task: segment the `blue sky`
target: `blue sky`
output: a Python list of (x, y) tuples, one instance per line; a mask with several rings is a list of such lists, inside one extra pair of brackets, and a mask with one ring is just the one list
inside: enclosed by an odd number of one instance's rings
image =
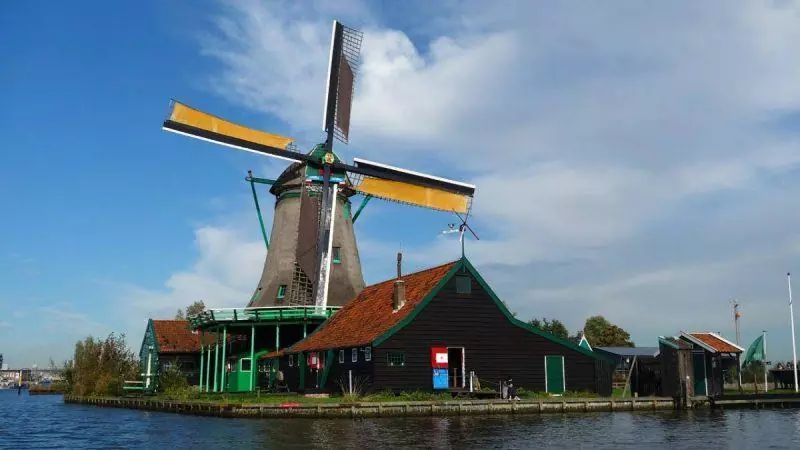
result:
[[(13, 366), (68, 359), (74, 342), (88, 334), (126, 332), (136, 348), (147, 317), (170, 317), (175, 309), (201, 297), (212, 306), (244, 306), (258, 278), (265, 254), (245, 177), (248, 168), (263, 176), (278, 175), (281, 163), (163, 132), (159, 127), (172, 97), (229, 119), (296, 137), (304, 147), (318, 140), (331, 19), (365, 30), (362, 73), (355, 103), (352, 144), (339, 150), (344, 159), (360, 156), (477, 184), (474, 223), (483, 240), (469, 245), (470, 257), (497, 291), (523, 317), (557, 317), (575, 331), (590, 314), (602, 314), (630, 331), (638, 345), (655, 345), (655, 336), (686, 330), (712, 330), (733, 336), (730, 299), (743, 303), (742, 340), (748, 342), (766, 328), (776, 358), (791, 358), (784, 272), (799, 269), (797, 120), (800, 115), (800, 63), (795, 59), (800, 27), (797, 2), (752, 2), (735, 8), (681, 1), (647, 9), (632, 1), (597, 6), (575, 3), (450, 1), (438, 3), (353, 2), (206, 2), (81, 2), (81, 8), (56, 2), (17, 2), (0, 13), (0, 48), (5, 56), (0, 76), (0, 130), (3, 135), (0, 194), (4, 212), (0, 227), (0, 351)], [(394, 254), (402, 245), (409, 268), (428, 266), (458, 256), (458, 243), (435, 237), (453, 218), (438, 213), (373, 201), (356, 227), (367, 283), (392, 275)]]

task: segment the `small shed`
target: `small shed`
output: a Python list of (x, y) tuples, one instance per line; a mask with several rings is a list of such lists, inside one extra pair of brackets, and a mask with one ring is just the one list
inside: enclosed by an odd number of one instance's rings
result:
[(740, 356), (744, 349), (717, 333), (709, 332), (689, 332), (681, 331), (679, 338), (692, 344), (693, 380), (693, 388), (695, 396), (702, 396), (717, 397), (723, 395), (725, 375), (733, 368), (739, 367)]
[(468, 260), (463, 259), (369, 286), (312, 334), (278, 355), (280, 367), (290, 388), (301, 390), (320, 390), (332, 392), (348, 389), (351, 383), (357, 384), (362, 392), (389, 390), (394, 391), (469, 391), (479, 379), (481, 387), (499, 390), (501, 381), (511, 378), (515, 386), (526, 390), (560, 394), (566, 391), (587, 391), (605, 395), (611, 395), (611, 374), (614, 362), (569, 340), (559, 338), (515, 318)]
[(619, 381), (621, 388), (625, 389), (627, 384), (627, 391), (632, 395), (645, 396), (660, 395), (661, 381), (661, 368), (658, 347), (595, 347), (594, 352), (605, 355), (615, 360), (615, 387)]
[[(145, 388), (150, 389), (154, 388), (153, 381), (157, 379), (158, 374), (174, 365), (178, 366), (187, 379), (190, 385), (199, 385), (199, 371), (201, 340), (200, 333), (190, 329), (190, 323), (186, 320), (157, 320), (149, 319), (147, 324), (139, 354), (142, 377), (145, 383)], [(206, 344), (213, 342), (213, 336), (206, 336)]]
[(693, 346), (691, 343), (676, 337), (669, 337), (659, 336), (659, 347), (662, 377), (662, 384), (661, 395), (676, 398), (686, 398), (694, 396), (692, 354)]

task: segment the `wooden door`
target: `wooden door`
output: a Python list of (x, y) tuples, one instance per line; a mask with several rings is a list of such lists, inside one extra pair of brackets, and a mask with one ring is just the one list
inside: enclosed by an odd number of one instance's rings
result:
[(549, 355), (545, 357), (545, 384), (546, 392), (550, 393), (559, 394), (563, 393), (565, 390), (564, 357), (560, 355)]

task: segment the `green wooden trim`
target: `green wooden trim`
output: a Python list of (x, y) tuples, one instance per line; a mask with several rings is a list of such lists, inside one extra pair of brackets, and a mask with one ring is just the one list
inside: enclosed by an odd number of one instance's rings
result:
[(305, 379), (306, 363), (305, 356), (303, 352), (299, 353), (300, 361), (298, 361), (299, 375), (299, 389), (305, 389)]
[(597, 360), (613, 362), (612, 358), (603, 356), (579, 346), (571, 341), (559, 338), (513, 317), (513, 316), (471, 263), (464, 257), (450, 269), (450, 270), (418, 305), (415, 309), (396, 325), (373, 341), (372, 346), (377, 347), (414, 320), (419, 313), (439, 292), (459, 270), (464, 269), (470, 272), (482, 288), (486, 291), (505, 317), (513, 324), (546, 339)]
[(250, 183), (255, 183), (271, 185), (276, 184), (274, 183), (278, 180), (263, 178), (249, 176), (246, 180), (252, 182)]
[(355, 222), (360, 215), (362, 211), (367, 204), (372, 198), (373, 196), (368, 194), (361, 203), (355, 214), (352, 218), (352, 223), (356, 223)]
[(325, 366), (321, 378), (319, 386), (323, 389), (326, 385), (330, 370), (333, 364), (334, 358), (334, 350), (327, 350), (325, 354)]
[(199, 384), (199, 388), (202, 393), (203, 390), (203, 385), (204, 363), (204, 355), (205, 351), (204, 342), (204, 332), (200, 332), (200, 361)]
[(251, 366), (250, 387), (250, 391), (253, 392), (256, 384), (256, 377), (257, 371), (255, 355), (255, 325), (251, 325), (251, 341), (250, 352)]
[(221, 387), (220, 392), (226, 392), (226, 374), (227, 363), (226, 359), (227, 341), (227, 327), (225, 326), (223, 327), (222, 350), (222, 358), (221, 373), (220, 377), (221, 379), (220, 383)]
[(215, 344), (214, 355), (215, 363), (214, 367), (213, 386), (213, 392), (219, 392), (218, 375), (219, 377), (219, 347), (220, 341), (219, 334), (217, 330), (215, 330)]
[(259, 204), (257, 194), (255, 187), (255, 179), (250, 176), (250, 183), (253, 197), (262, 235), (267, 249), (269, 249), (269, 243), (267, 235), (265, 229), (264, 223)]

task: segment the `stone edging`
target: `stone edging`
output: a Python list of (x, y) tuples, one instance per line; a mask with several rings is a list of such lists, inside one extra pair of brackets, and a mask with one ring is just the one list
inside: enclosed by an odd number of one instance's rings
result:
[(207, 416), (249, 418), (340, 418), (373, 417), (439, 416), (448, 415), (553, 413), (607, 411), (670, 410), (676, 408), (673, 399), (664, 397), (635, 399), (598, 398), (581, 398), (508, 401), (498, 400), (431, 401), (425, 402), (368, 402), (348, 404), (301, 404), (295, 403), (273, 404), (260, 404), (189, 402), (120, 397), (85, 397), (64, 395), (64, 403), (135, 409)]

